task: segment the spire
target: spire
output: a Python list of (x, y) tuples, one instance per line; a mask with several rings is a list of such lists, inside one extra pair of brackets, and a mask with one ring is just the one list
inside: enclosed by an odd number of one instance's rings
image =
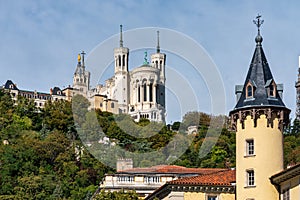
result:
[(83, 51), (81, 52), (82, 58), (82, 65), (85, 66), (84, 57), (86, 53)]
[(265, 21), (260, 19), (261, 17), (262, 16), (258, 14), (255, 21), (254, 19), (253, 22), (257, 27), (258, 29), (258, 33), (255, 39), (255, 40), (257, 44), (257, 45), (261, 45), (261, 44), (263, 40), (262, 36), (260, 34), (260, 27), (264, 22)]
[[(259, 14), (253, 22), (257, 25), (258, 29), (258, 34), (255, 39), (256, 43), (256, 47), (250, 65), (246, 79), (243, 87), (243, 91), (239, 99), (235, 108), (236, 109), (247, 107), (260, 106), (274, 106), (285, 107), (285, 106), (276, 88), (276, 84), (275, 83), (267, 60), (265, 55), (261, 44), (262, 38), (260, 35), (260, 27), (264, 20), (260, 20), (260, 16)], [(270, 91), (267, 90), (275, 91), (275, 95), (270, 96)], [(248, 91), (249, 84), (251, 87)], [(269, 85), (273, 84), (273, 86)]]
[(160, 53), (160, 49), (159, 38), (159, 31), (157, 31), (157, 53)]
[(120, 25), (120, 47), (123, 47), (123, 43), (122, 32), (122, 25)]

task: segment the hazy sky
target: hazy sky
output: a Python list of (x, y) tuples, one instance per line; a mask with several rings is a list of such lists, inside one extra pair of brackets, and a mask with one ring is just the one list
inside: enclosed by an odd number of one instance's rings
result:
[[(180, 32), (190, 37), (202, 46), (216, 65), (223, 79), (226, 95), (226, 114), (235, 106), (234, 85), (243, 84), (255, 46), (254, 39), (258, 31), (252, 21), (259, 12), (264, 20), (261, 30), (263, 38), (263, 47), (276, 83), (284, 83), (284, 101), (287, 107), (292, 110), (291, 118), (294, 118), (295, 102), (295, 82), (297, 78), (298, 58), (300, 54), (300, 22), (299, 1), (225, 1), (218, 0), (200, 1), (160, 1), (156, 0), (97, 1), (77, 1), (71, 0), (57, 1), (43, 0), (45, 1), (18, 0), (5, 1), (0, 0), (0, 28), (1, 32), (0, 59), (0, 81), (4, 84), (7, 79), (13, 80), (20, 88), (48, 92), (50, 88), (56, 86), (63, 87), (72, 84), (72, 78), (77, 62), (77, 55), (81, 50), (85, 50), (87, 54), (99, 44), (119, 32), (119, 24), (123, 24), (125, 31), (137, 28), (150, 27), (158, 27), (170, 29)], [(197, 88), (203, 85), (203, 81), (199, 80), (200, 84), (196, 82), (191, 82), (193, 88), (200, 99), (205, 96), (203, 103), (204, 111), (209, 112), (209, 94), (204, 94), (209, 90)], [(168, 122), (181, 119), (176, 113), (172, 113), (172, 103), (169, 96), (168, 109)], [(178, 65), (170, 60), (173, 56), (168, 56), (167, 63), (171, 67), (176, 65), (178, 71), (186, 69), (184, 61), (178, 61)], [(130, 48), (130, 44), (124, 39), (124, 45)], [(161, 46), (163, 50), (164, 41), (161, 37)], [(131, 68), (140, 65), (133, 62)], [(111, 56), (113, 60), (113, 47), (111, 47)]]

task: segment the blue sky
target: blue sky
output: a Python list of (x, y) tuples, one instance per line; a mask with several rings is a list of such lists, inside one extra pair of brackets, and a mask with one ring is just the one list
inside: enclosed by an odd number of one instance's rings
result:
[[(0, 53), (0, 79), (3, 84), (8, 79), (13, 80), (20, 88), (48, 92), (50, 88), (56, 86), (63, 87), (72, 84), (72, 78), (76, 65), (77, 54), (83, 49), (88, 53), (99, 44), (119, 31), (119, 24), (124, 24), (124, 30), (147, 27), (160, 27), (174, 30), (189, 36), (204, 48), (219, 69), (224, 84), (226, 95), (226, 113), (235, 106), (234, 85), (243, 84), (255, 46), (254, 40), (257, 30), (252, 21), (259, 12), (265, 21), (261, 29), (261, 33), (264, 39), (263, 47), (276, 82), (284, 84), (284, 102), (292, 111), (291, 118), (294, 118), (295, 102), (295, 90), (294, 85), (297, 78), (298, 58), (300, 54), (300, 28), (299, 24), (300, 14), (298, 1), (249, 1), (223, 1), (219, 0), (201, 1), (160, 1), (156, 0), (150, 1), (143, 0), (111, 1), (76, 1), (72, 0), (58, 1), (44, 0), (46, 1), (16, 0), (8, 1), (0, 0), (0, 28), (1, 32)], [(200, 99), (206, 96), (202, 106), (204, 111), (209, 112), (209, 96), (202, 80), (198, 80), (200, 84), (192, 82), (194, 88)], [(172, 106), (169, 107), (168, 121), (180, 120), (179, 116), (171, 111)], [(185, 63), (180, 61), (176, 67), (184, 71)], [(172, 55), (166, 61), (175, 65), (171, 61)], [(130, 47), (124, 37), (124, 45)], [(160, 45), (163, 49), (163, 37)], [(132, 63), (133, 67), (139, 63)], [(170, 100), (167, 105), (172, 105)], [(107, 50), (113, 52), (112, 48)]]

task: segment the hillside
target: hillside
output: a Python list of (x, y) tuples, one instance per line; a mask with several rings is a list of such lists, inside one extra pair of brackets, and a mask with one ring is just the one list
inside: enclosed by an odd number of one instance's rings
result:
[[(78, 121), (74, 123), (72, 108), (72, 103), (64, 101), (48, 102), (43, 110), (35, 108), (34, 102), (20, 97), (16, 105), (7, 93), (0, 91), (0, 185), (0, 199), (89, 199), (97, 188), (105, 173), (111, 173), (115, 170), (103, 164), (82, 145), (81, 132), (77, 132)], [(125, 151), (139, 153), (156, 151), (171, 143), (175, 150), (182, 147), (184, 153), (171, 163), (188, 167), (222, 167), (229, 168), (235, 166), (235, 134), (228, 130), (227, 118), (223, 116), (210, 116), (204, 113), (196, 112), (187, 113), (184, 117), (182, 122), (176, 122), (169, 126), (158, 124), (152, 124), (147, 120), (142, 120), (138, 123), (134, 123), (127, 115), (121, 115), (115, 116), (110, 113), (96, 110), (97, 122), (101, 125), (103, 133)], [(300, 162), (300, 147), (299, 122), (295, 121), (285, 132), (285, 165)], [(90, 130), (88, 138), (92, 147), (99, 143), (99, 131), (91, 129), (93, 123), (89, 119), (87, 123), (83, 121), (80, 125)], [(167, 158), (161, 157), (155, 158), (141, 157), (134, 160), (136, 166), (148, 166), (154, 160), (158, 162)], [(196, 131), (189, 135), (186, 130), (192, 126), (196, 126)], [(220, 121), (225, 120), (225, 124), (221, 126), (214, 126), (213, 122)], [(163, 127), (157, 132), (149, 137), (149, 133), (159, 126)], [(126, 126), (126, 131), (120, 128), (121, 124), (117, 123), (120, 119)], [(81, 99), (83, 107), (89, 105)], [(90, 112), (86, 112), (85, 117), (89, 118)], [(135, 137), (134, 130), (138, 135), (144, 137)], [(183, 146), (180, 144), (188, 144), (189, 140), (191, 145)], [(133, 129), (137, 124), (138, 129)], [(173, 138), (177, 138), (174, 142)]]

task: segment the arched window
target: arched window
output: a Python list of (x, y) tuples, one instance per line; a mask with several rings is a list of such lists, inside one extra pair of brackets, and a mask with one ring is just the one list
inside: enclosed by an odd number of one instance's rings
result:
[(122, 64), (123, 68), (125, 65), (125, 55), (123, 55)]
[(138, 102), (140, 102), (140, 86), (138, 86)]
[(269, 90), (270, 96), (275, 96), (273, 95), (274, 91), (274, 86), (272, 84), (269, 86)]
[(253, 86), (249, 84), (247, 87), (247, 98), (249, 98), (253, 97)]
[(114, 103), (112, 102), (111, 104), (111, 108), (114, 108)]
[(272, 97), (276, 97), (276, 85), (273, 81), (269, 86), (269, 90), (268, 88), (269, 92), (269, 96)]
[(147, 101), (147, 91), (146, 82), (143, 86), (144, 97), (144, 101)]
[(152, 102), (153, 100), (153, 93), (152, 95), (153, 91), (153, 83), (150, 83), (149, 90), (149, 101)]
[(119, 54), (118, 59), (118, 66), (121, 66), (121, 56)]

